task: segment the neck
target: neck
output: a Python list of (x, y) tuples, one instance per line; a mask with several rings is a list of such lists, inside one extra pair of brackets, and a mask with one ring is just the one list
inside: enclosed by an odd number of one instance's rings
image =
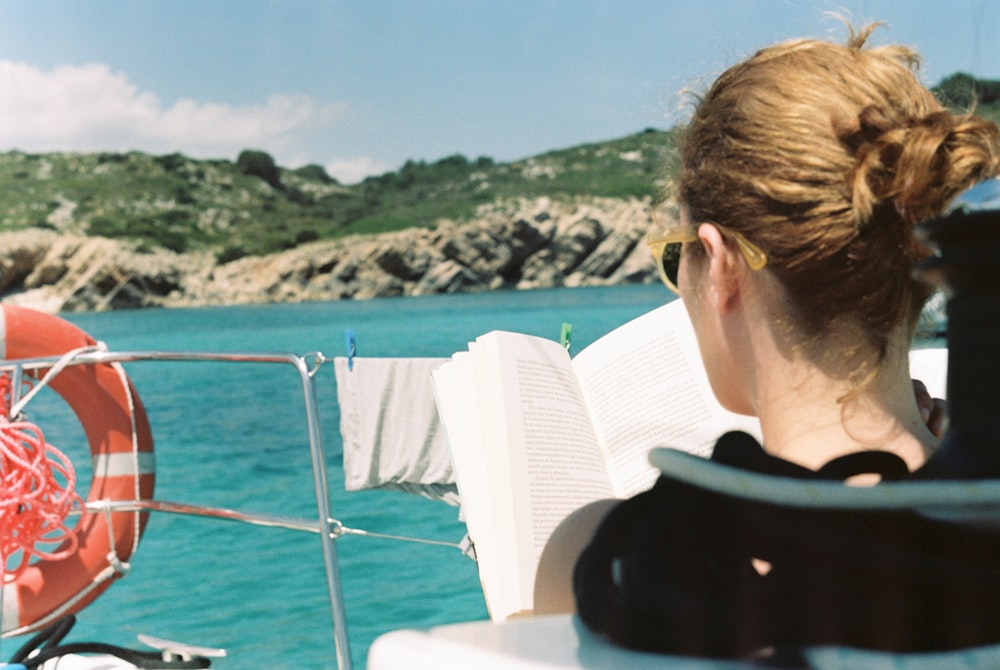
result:
[[(895, 453), (903, 459), (911, 471), (921, 466), (937, 447), (939, 441), (927, 428), (919, 412), (909, 372), (907, 348), (903, 339), (869, 383), (858, 390), (844, 372), (816, 364), (801, 354), (782, 355), (769, 337), (758, 339), (754, 358), (756, 362), (751, 401), (761, 421), (765, 448), (772, 454), (815, 470), (836, 457), (863, 450), (880, 450)], [(835, 350), (836, 344), (830, 343), (831, 350)]]

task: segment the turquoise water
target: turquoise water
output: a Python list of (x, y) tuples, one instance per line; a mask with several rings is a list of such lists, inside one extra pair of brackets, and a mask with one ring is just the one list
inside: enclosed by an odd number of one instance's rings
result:
[[(154, 513), (128, 575), (82, 613), (69, 641), (91, 640), (134, 646), (137, 632), (229, 650), (229, 656), (212, 664), (220, 668), (336, 668), (331, 618), (318, 538), (307, 533)], [(330, 357), (343, 354), (345, 328), (355, 329), (360, 356), (448, 356), (487, 330), (500, 328), (559, 338), (561, 323), (572, 322), (574, 351), (617, 326), (671, 298), (661, 286), (633, 286), (286, 305), (125, 312), (65, 316), (114, 350), (323, 353)], [(157, 456), (157, 499), (315, 518), (310, 462), (298, 376), (288, 366), (231, 364), (140, 362), (125, 366), (146, 406), (154, 432)], [(363, 669), (368, 647), (379, 634), (402, 627), (421, 627), (488, 617), (473, 562), (453, 548), (345, 535), (337, 543), (354, 665)], [(344, 492), (338, 410), (332, 365), (319, 372), (318, 391), (330, 481), (332, 515), (349, 527), (457, 543), (465, 532), (454, 507), (389, 491)], [(41, 398), (34, 416), (50, 441), (84, 465), (88, 459), (74, 422), (52, 398)], [(0, 658), (8, 658), (23, 640), (4, 640)]]

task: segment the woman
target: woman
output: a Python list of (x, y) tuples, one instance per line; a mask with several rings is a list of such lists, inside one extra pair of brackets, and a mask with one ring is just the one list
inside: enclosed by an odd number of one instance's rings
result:
[[(714, 459), (772, 474), (849, 478), (860, 485), (918, 470), (938, 444), (915, 401), (906, 352), (929, 289), (913, 278), (913, 268), (930, 253), (914, 238), (914, 224), (941, 213), (956, 194), (1000, 171), (1000, 135), (995, 124), (975, 116), (950, 114), (914, 76), (918, 55), (904, 46), (865, 47), (874, 25), (850, 34), (846, 47), (808, 39), (768, 47), (723, 73), (699, 103), (685, 135), (676, 193), (680, 216), (659, 220), (649, 238), (665, 282), (680, 294), (692, 320), (714, 393), (727, 409), (760, 417), (765, 454), (751, 439), (719, 442)], [(536, 589), (536, 612), (566, 611), (571, 606), (565, 556), (576, 556), (595, 525), (613, 510), (576, 571), (576, 592), (585, 622), (602, 631), (613, 625), (603, 618), (613, 591), (615, 565), (598, 565), (604, 542), (634, 542), (633, 519), (610, 501), (576, 512), (556, 531), (540, 563)], [(724, 654), (747, 651), (756, 641), (720, 643)], [(770, 568), (763, 560), (752, 567), (762, 576)], [(713, 649), (711, 641), (691, 649), (694, 653)]]

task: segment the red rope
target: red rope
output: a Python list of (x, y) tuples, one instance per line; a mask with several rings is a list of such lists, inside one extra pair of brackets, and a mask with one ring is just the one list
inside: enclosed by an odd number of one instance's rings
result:
[[(12, 582), (35, 560), (56, 560), (67, 557), (77, 550), (77, 535), (65, 525), (66, 519), (75, 506), (82, 508), (82, 500), (75, 491), (76, 475), (71, 462), (61, 451), (46, 443), (41, 430), (31, 422), (7, 420), (5, 408), (0, 408), (0, 437), (0, 571), (4, 583)], [(9, 378), (0, 379), (0, 398), (4, 397), (3, 391), (9, 388)], [(56, 549), (46, 550), (37, 546), (57, 544)]]

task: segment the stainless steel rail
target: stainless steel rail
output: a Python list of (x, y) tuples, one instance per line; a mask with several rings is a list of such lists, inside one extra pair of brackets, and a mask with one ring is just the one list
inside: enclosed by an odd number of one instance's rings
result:
[[(97, 500), (84, 503), (85, 510), (90, 513), (113, 512), (159, 512), (189, 516), (195, 516), (246, 523), (252, 525), (285, 529), (319, 534), (321, 531), (318, 523), (296, 517), (255, 512), (249, 513), (225, 508), (211, 507), (178, 502), (155, 500)], [(335, 531), (331, 531), (334, 539), (340, 534)], [(336, 528), (338, 523), (331, 520), (331, 526)]]
[[(133, 352), (87, 351), (74, 356), (68, 365), (91, 365), (148, 361), (169, 361), (192, 362), (205, 361), (283, 364), (293, 366), (300, 378), (305, 409), (318, 519), (314, 521), (276, 515), (250, 514), (229, 510), (155, 501), (95, 502), (87, 504), (90, 508), (124, 511), (131, 508), (234, 520), (259, 525), (281, 527), (318, 533), (320, 537), (332, 618), (338, 669), (351, 670), (352, 663), (346, 623), (346, 615), (335, 540), (343, 531), (343, 527), (331, 517), (329, 487), (314, 376), (327, 360), (321, 353), (295, 354), (137, 351)], [(0, 373), (9, 372), (12, 376), (12, 389), (21, 389), (20, 381), (26, 371), (32, 372), (52, 368), (61, 357), (38, 358), (0, 361)], [(15, 404), (20, 399), (13, 397), (10, 404)]]
[[(255, 512), (250, 513), (229, 509), (150, 499), (152, 500), (98, 500), (84, 503), (85, 510), (92, 513), (115, 512), (160, 512), (241, 522), (251, 525), (280, 528), (317, 534), (322, 532), (318, 524), (311, 521), (289, 516)], [(469, 547), (461, 542), (453, 542), (378, 532), (348, 527), (338, 520), (331, 517), (329, 523), (333, 539), (346, 535), (394, 540), (459, 549), (463, 554), (469, 555)], [(82, 510), (74, 514), (81, 514)]]

